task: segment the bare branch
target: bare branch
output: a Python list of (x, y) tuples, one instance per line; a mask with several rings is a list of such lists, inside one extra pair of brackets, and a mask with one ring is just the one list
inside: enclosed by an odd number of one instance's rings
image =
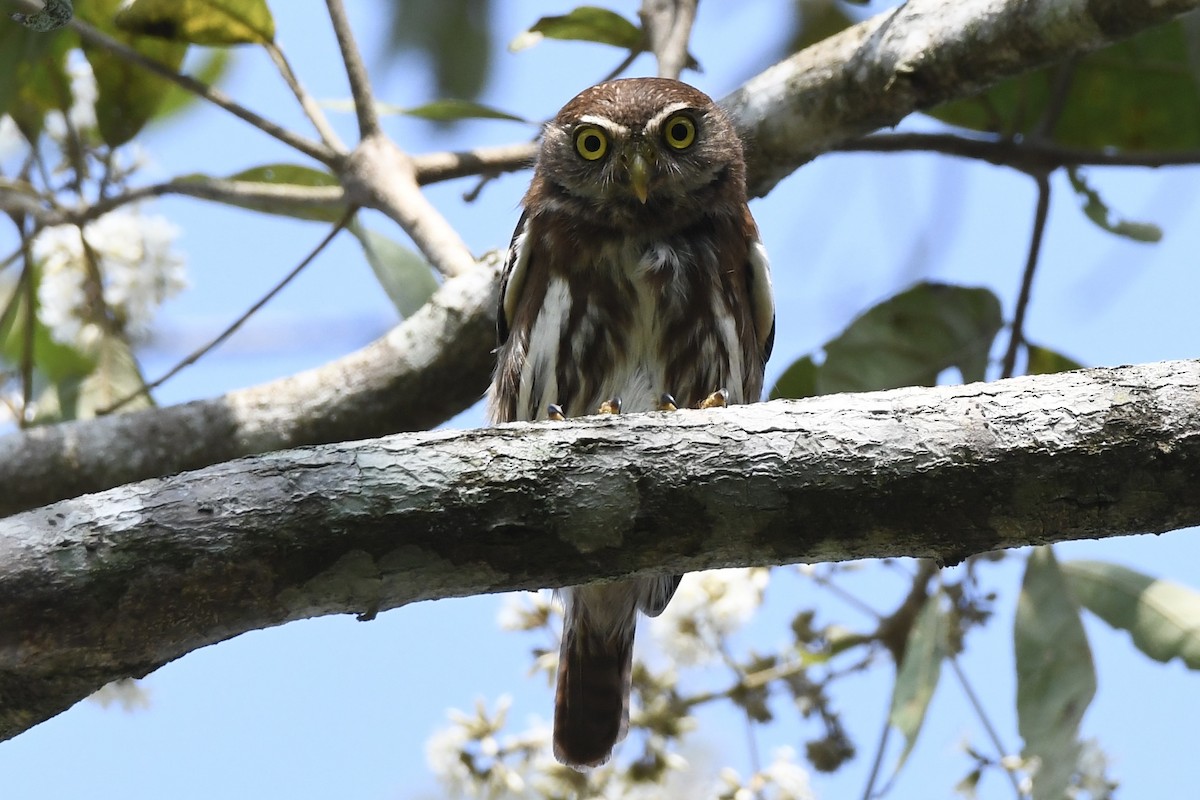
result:
[(649, 48), (656, 56), (658, 63), (658, 76), (678, 79), (685, 67), (689, 65), (688, 46), (699, 0), (643, 0), (639, 15), (649, 40)]
[(250, 630), (318, 614), (357, 613), (364, 616), (417, 600), (708, 568), (912, 555), (949, 563), (996, 548), (1181, 528), (1200, 523), (1200, 406), (1200, 360), (1009, 379), (993, 383), (823, 397), (711, 410), (607, 416), (456, 432), (440, 431), (280, 452), (123, 487), (0, 520), (0, 736), (6, 738), (54, 714), (111, 680), (145, 673), (191, 650)]
[(425, 185), (457, 178), (485, 174), (495, 174), (517, 171), (531, 167), (536, 157), (537, 147), (535, 143), (526, 142), (510, 145), (478, 148), (470, 151), (433, 153), (414, 156), (413, 161), (418, 184)]
[(368, 75), (359, 50), (355, 42), (350, 24), (341, 0), (326, 0), (332, 26), (337, 39), (347, 73), (358, 122), (360, 138), (364, 140), (376, 136), (380, 133), (380, 125)]
[(1024, 341), (1024, 322), (1031, 297), (1032, 285), (1038, 262), (1048, 216), (1050, 197), (1050, 186), (1048, 174), (1043, 173), (1036, 176), (1038, 194), (1033, 227), (1030, 238), (1026, 262), (1010, 332), (1009, 341), (1002, 362), (1002, 377), (1011, 377), (1014, 373), (1017, 354)]
[(1166, 166), (1200, 164), (1200, 150), (1187, 150), (1160, 152), (1111, 152), (1062, 146), (1043, 141), (1018, 141), (998, 137), (974, 138), (956, 134), (902, 133), (898, 134), (876, 134), (835, 145), (830, 152), (930, 152), (975, 159), (1032, 173), (1072, 166), (1116, 166), (1156, 168)]
[(336, 153), (345, 153), (349, 151), (329, 122), (319, 105), (299, 80), (284, 53), (274, 41), (267, 41), (263, 45), (272, 60), (326, 146)]

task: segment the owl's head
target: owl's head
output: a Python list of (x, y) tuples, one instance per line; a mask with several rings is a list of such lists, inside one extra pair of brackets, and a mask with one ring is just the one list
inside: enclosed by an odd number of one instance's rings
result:
[(741, 143), (727, 115), (705, 94), (683, 82), (659, 78), (635, 78), (607, 82), (586, 89), (569, 102), (546, 127), (530, 198), (548, 204), (549, 208), (571, 212), (592, 222), (617, 227), (628, 225), (659, 227), (669, 221), (683, 225), (726, 205), (731, 196), (744, 202), (745, 170)]

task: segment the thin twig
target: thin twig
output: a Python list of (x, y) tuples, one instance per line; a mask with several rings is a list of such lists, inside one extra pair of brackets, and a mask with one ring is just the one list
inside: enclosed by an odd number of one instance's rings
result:
[(1043, 113), (1028, 138), (1035, 141), (1050, 139), (1058, 123), (1065, 108), (1066, 100), (1071, 88), (1076, 70), (1076, 60), (1072, 58), (1058, 65), (1054, 73), (1050, 96)]
[(218, 89), (170, 69), (101, 32), (75, 16), (68, 25), (86, 42), (101, 47), (201, 97), (231, 113), (262, 131), (297, 150), (323, 163), (331, 163), (338, 155), (325, 145), (294, 133), (242, 106)]
[(1037, 184), (1038, 195), (1033, 228), (1031, 235), (1027, 258), (1011, 329), (1009, 342), (1002, 363), (1001, 378), (1013, 377), (1018, 350), (1024, 341), (1023, 331), (1027, 309), (1030, 301), (1032, 283), (1037, 266), (1044, 235), (1048, 213), (1050, 197), (1050, 186), (1048, 173), (1042, 172), (1034, 175)]
[(185, 368), (195, 362), (225, 341), (234, 333), (252, 316), (284, 288), (327, 247), (340, 231), (344, 229), (358, 209), (350, 208), (308, 255), (263, 296), (216, 337), (199, 349), (190, 354), (157, 379), (147, 384), (104, 409), (98, 410), (97, 415), (104, 415), (113, 413), (140, 395), (147, 395)]
[(646, 51), (640, 48), (636, 48), (630, 50), (622, 61), (603, 78), (598, 82), (603, 83), (614, 79), (623, 73), (636, 59), (639, 56)]
[[(955, 655), (951, 654), (948, 659), (953, 671), (986, 733), (998, 755), (998, 763), (1003, 764), (1006, 751), (979, 698), (973, 689)], [(1008, 776), (1018, 800), (1023, 800), (1025, 796), (1013, 771), (1008, 769), (1003, 770)]]
[(274, 205), (283, 213), (329, 208), (345, 202), (345, 193), (339, 186), (304, 186), (211, 178), (204, 180), (173, 180), (132, 189), (78, 210), (64, 210), (52, 214), (44, 211), (39, 216), (39, 221), (48, 226), (70, 222), (81, 224), (99, 217), (119, 207), (149, 198), (170, 195), (179, 195), (270, 211)]
[(23, 222), (15, 218), (21, 233), (21, 243), (24, 259), (24, 265), (20, 279), (20, 290), (23, 296), (25, 307), (24, 325), (20, 367), (22, 387), (22, 405), (20, 417), (20, 426), (24, 427), (29, 423), (32, 398), (35, 326), (36, 322), (36, 299), (34, 291), (33, 268), (34, 261), (32, 256), (30, 238), (24, 228)]
[(284, 53), (274, 41), (266, 41), (264, 47), (277, 68), (326, 146), (336, 153), (346, 153), (347, 149), (315, 99), (311, 96), (297, 77)]
[(830, 152), (869, 152), (884, 153), (913, 151), (938, 153), (984, 161), (999, 166), (1007, 166), (1029, 172), (1068, 166), (1126, 166), (1154, 168), (1168, 166), (1200, 164), (1200, 150), (1183, 150), (1157, 153), (1113, 152), (1066, 147), (1047, 142), (1017, 141), (999, 138), (974, 138), (952, 134), (901, 133), (897, 134), (875, 134), (837, 145)]
[(857, 597), (833, 582), (831, 578), (813, 571), (810, 578), (816, 583), (839, 597), (842, 601), (857, 609), (862, 613), (880, 621), (885, 616)]
[(417, 155), (412, 158), (418, 184), (425, 185), (475, 175), (495, 175), (530, 168), (536, 158), (537, 147), (535, 141), (490, 147), (482, 147), (468, 151), (446, 152)]
[(884, 717), (883, 729), (877, 746), (866, 786), (862, 796), (864, 800), (871, 800), (876, 796), (874, 788), (880, 772), (885, 751), (892, 729), (889, 714)]
[(359, 129), (360, 139), (366, 139), (381, 131), (374, 99), (366, 69), (359, 50), (355, 42), (342, 0), (327, 0), (327, 6), (332, 26), (341, 51), (355, 107)]

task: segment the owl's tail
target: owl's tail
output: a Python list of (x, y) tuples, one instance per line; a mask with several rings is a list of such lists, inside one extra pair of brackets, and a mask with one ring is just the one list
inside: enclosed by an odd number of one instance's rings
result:
[(592, 629), (585, 614), (564, 624), (557, 678), (553, 740), (554, 755), (562, 763), (577, 769), (601, 766), (610, 759), (614, 745), (625, 736), (628, 724), (634, 630), (633, 624), (613, 635), (600, 635)]

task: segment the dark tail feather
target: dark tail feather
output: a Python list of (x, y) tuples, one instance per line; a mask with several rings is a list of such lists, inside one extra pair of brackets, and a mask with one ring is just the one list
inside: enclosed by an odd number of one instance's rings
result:
[(553, 739), (555, 757), (562, 763), (577, 769), (600, 766), (609, 760), (614, 745), (624, 737), (627, 729), (632, 666), (633, 626), (627, 634), (608, 641), (590, 635), (584, 620), (578, 619), (575, 625), (565, 625), (558, 670)]

